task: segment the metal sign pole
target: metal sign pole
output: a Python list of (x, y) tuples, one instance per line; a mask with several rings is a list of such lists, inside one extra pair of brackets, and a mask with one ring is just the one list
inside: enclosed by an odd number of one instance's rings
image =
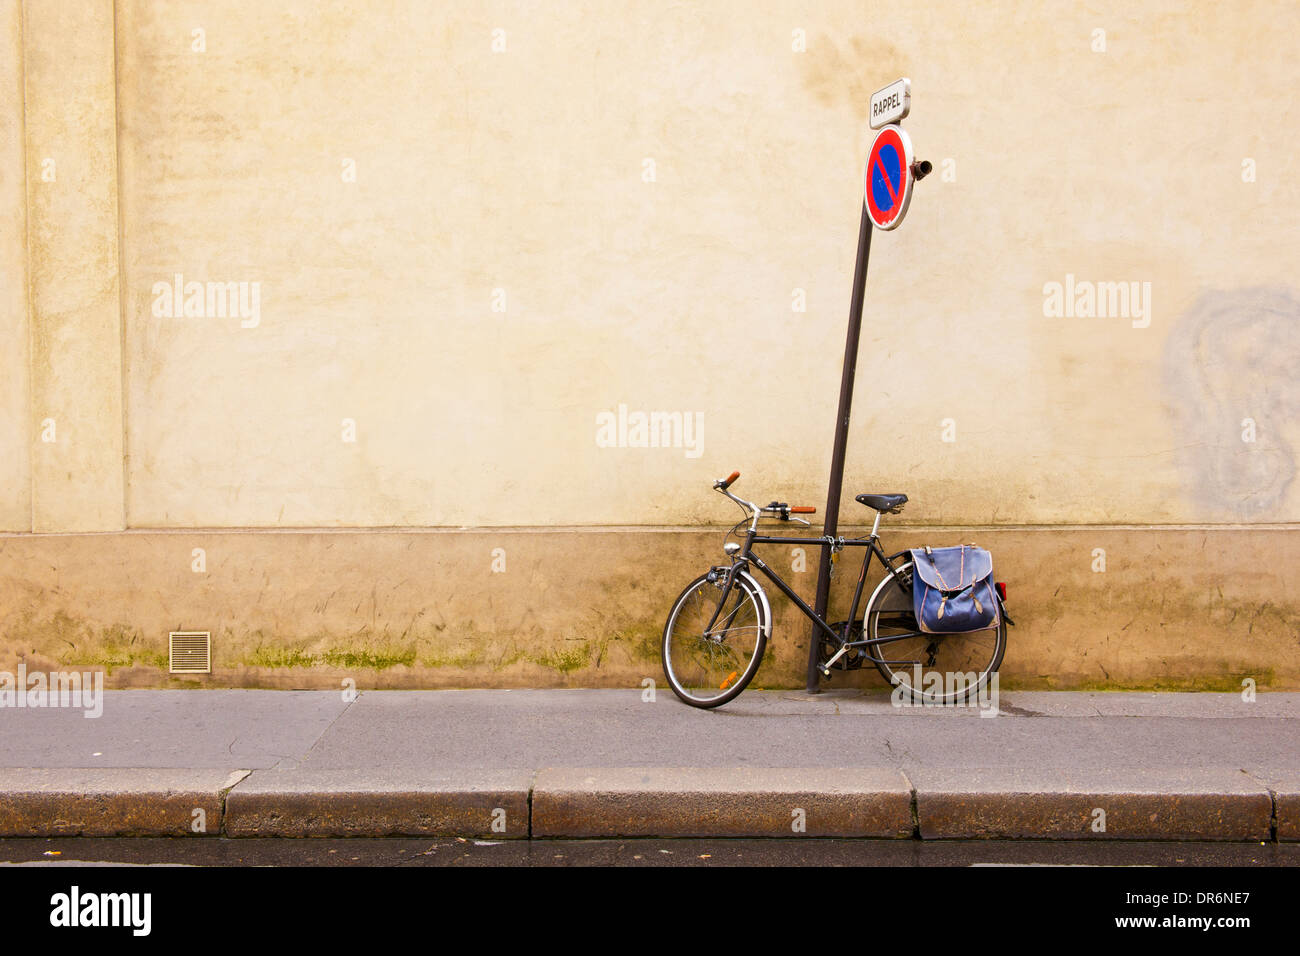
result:
[[(931, 163), (914, 160), (910, 137), (897, 124), (911, 112), (910, 79), (902, 78), (871, 94), (871, 127), (878, 131), (868, 156), (864, 178), (864, 194), (855, 271), (824, 522), (824, 537), (837, 538), (844, 465), (858, 351), (866, 276), (873, 229), (894, 230), (903, 220), (909, 207), (913, 183), (931, 173)], [(833, 548), (822, 546), (814, 608), (817, 619), (824, 621), (829, 602)], [(816, 624), (811, 628), (806, 687), (809, 694), (819, 693), (821, 636)]]
[[(862, 212), (841, 384), (823, 533), (831, 537), (837, 537), (843, 473), (857, 359), (866, 278), (873, 227), (864, 201)], [(828, 604), (830, 586), (831, 548), (822, 547), (818, 574), (818, 582), (814, 609), (818, 617), (824, 619)], [(810, 631), (810, 646), (807, 673), (807, 692), (819, 693), (820, 635), (814, 624)]]

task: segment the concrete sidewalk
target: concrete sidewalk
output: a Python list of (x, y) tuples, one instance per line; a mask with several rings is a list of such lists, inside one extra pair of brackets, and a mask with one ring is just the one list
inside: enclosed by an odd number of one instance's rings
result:
[(886, 692), (832, 691), (819, 695), (748, 690), (733, 703), (713, 712), (687, 708), (662, 688), (651, 702), (638, 690), (367, 691), (350, 700), (335, 691), (107, 691), (101, 717), (87, 720), (76, 708), (0, 710), (0, 836), (144, 835), (317, 836), (452, 835), (492, 838), (683, 836), (801, 836), (1122, 840), (1300, 840), (1300, 694), (1263, 693), (1250, 703), (1235, 694), (1004, 692), (995, 717), (976, 709), (895, 708)]

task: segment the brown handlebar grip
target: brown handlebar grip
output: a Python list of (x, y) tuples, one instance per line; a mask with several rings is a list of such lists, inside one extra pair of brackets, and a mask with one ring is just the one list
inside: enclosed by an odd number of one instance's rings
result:
[(723, 483), (723, 489), (727, 488), (736, 480), (740, 477), (740, 471), (734, 471)]
[(790, 508), (790, 513), (811, 514), (815, 514), (817, 509), (813, 506), (799, 506)]

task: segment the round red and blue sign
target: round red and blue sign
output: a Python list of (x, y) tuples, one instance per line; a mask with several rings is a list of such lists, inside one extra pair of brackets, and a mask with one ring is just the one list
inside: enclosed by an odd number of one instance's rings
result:
[(914, 176), (911, 170), (913, 159), (912, 145), (908, 134), (898, 125), (886, 125), (877, 133), (870, 151), (865, 170), (865, 200), (868, 213), (874, 225), (887, 231), (896, 228), (904, 218), (909, 204)]

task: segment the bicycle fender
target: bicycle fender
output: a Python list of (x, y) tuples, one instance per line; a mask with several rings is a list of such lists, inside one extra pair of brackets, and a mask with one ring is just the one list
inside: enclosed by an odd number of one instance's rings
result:
[[(865, 637), (865, 632), (867, 615), (880, 593), (888, 584), (893, 579), (895, 575), (887, 572), (874, 589), (865, 604), (862, 611), (861, 623)], [(913, 562), (909, 561), (895, 570), (895, 573), (899, 572)], [(901, 555), (908, 552), (900, 552)]]
[(753, 587), (757, 594), (764, 618), (764, 628), (763, 635), (765, 640), (770, 639), (772, 628), (772, 613), (769, 601), (765, 590), (756, 578), (747, 569), (736, 572), (740, 578)]
[[(998, 597), (999, 607), (1003, 618), (1007, 623), (1008, 625), (1015, 626), (1015, 621), (1007, 614), (1005, 603), (999, 593)], [(995, 594), (997, 593), (995, 588)]]

